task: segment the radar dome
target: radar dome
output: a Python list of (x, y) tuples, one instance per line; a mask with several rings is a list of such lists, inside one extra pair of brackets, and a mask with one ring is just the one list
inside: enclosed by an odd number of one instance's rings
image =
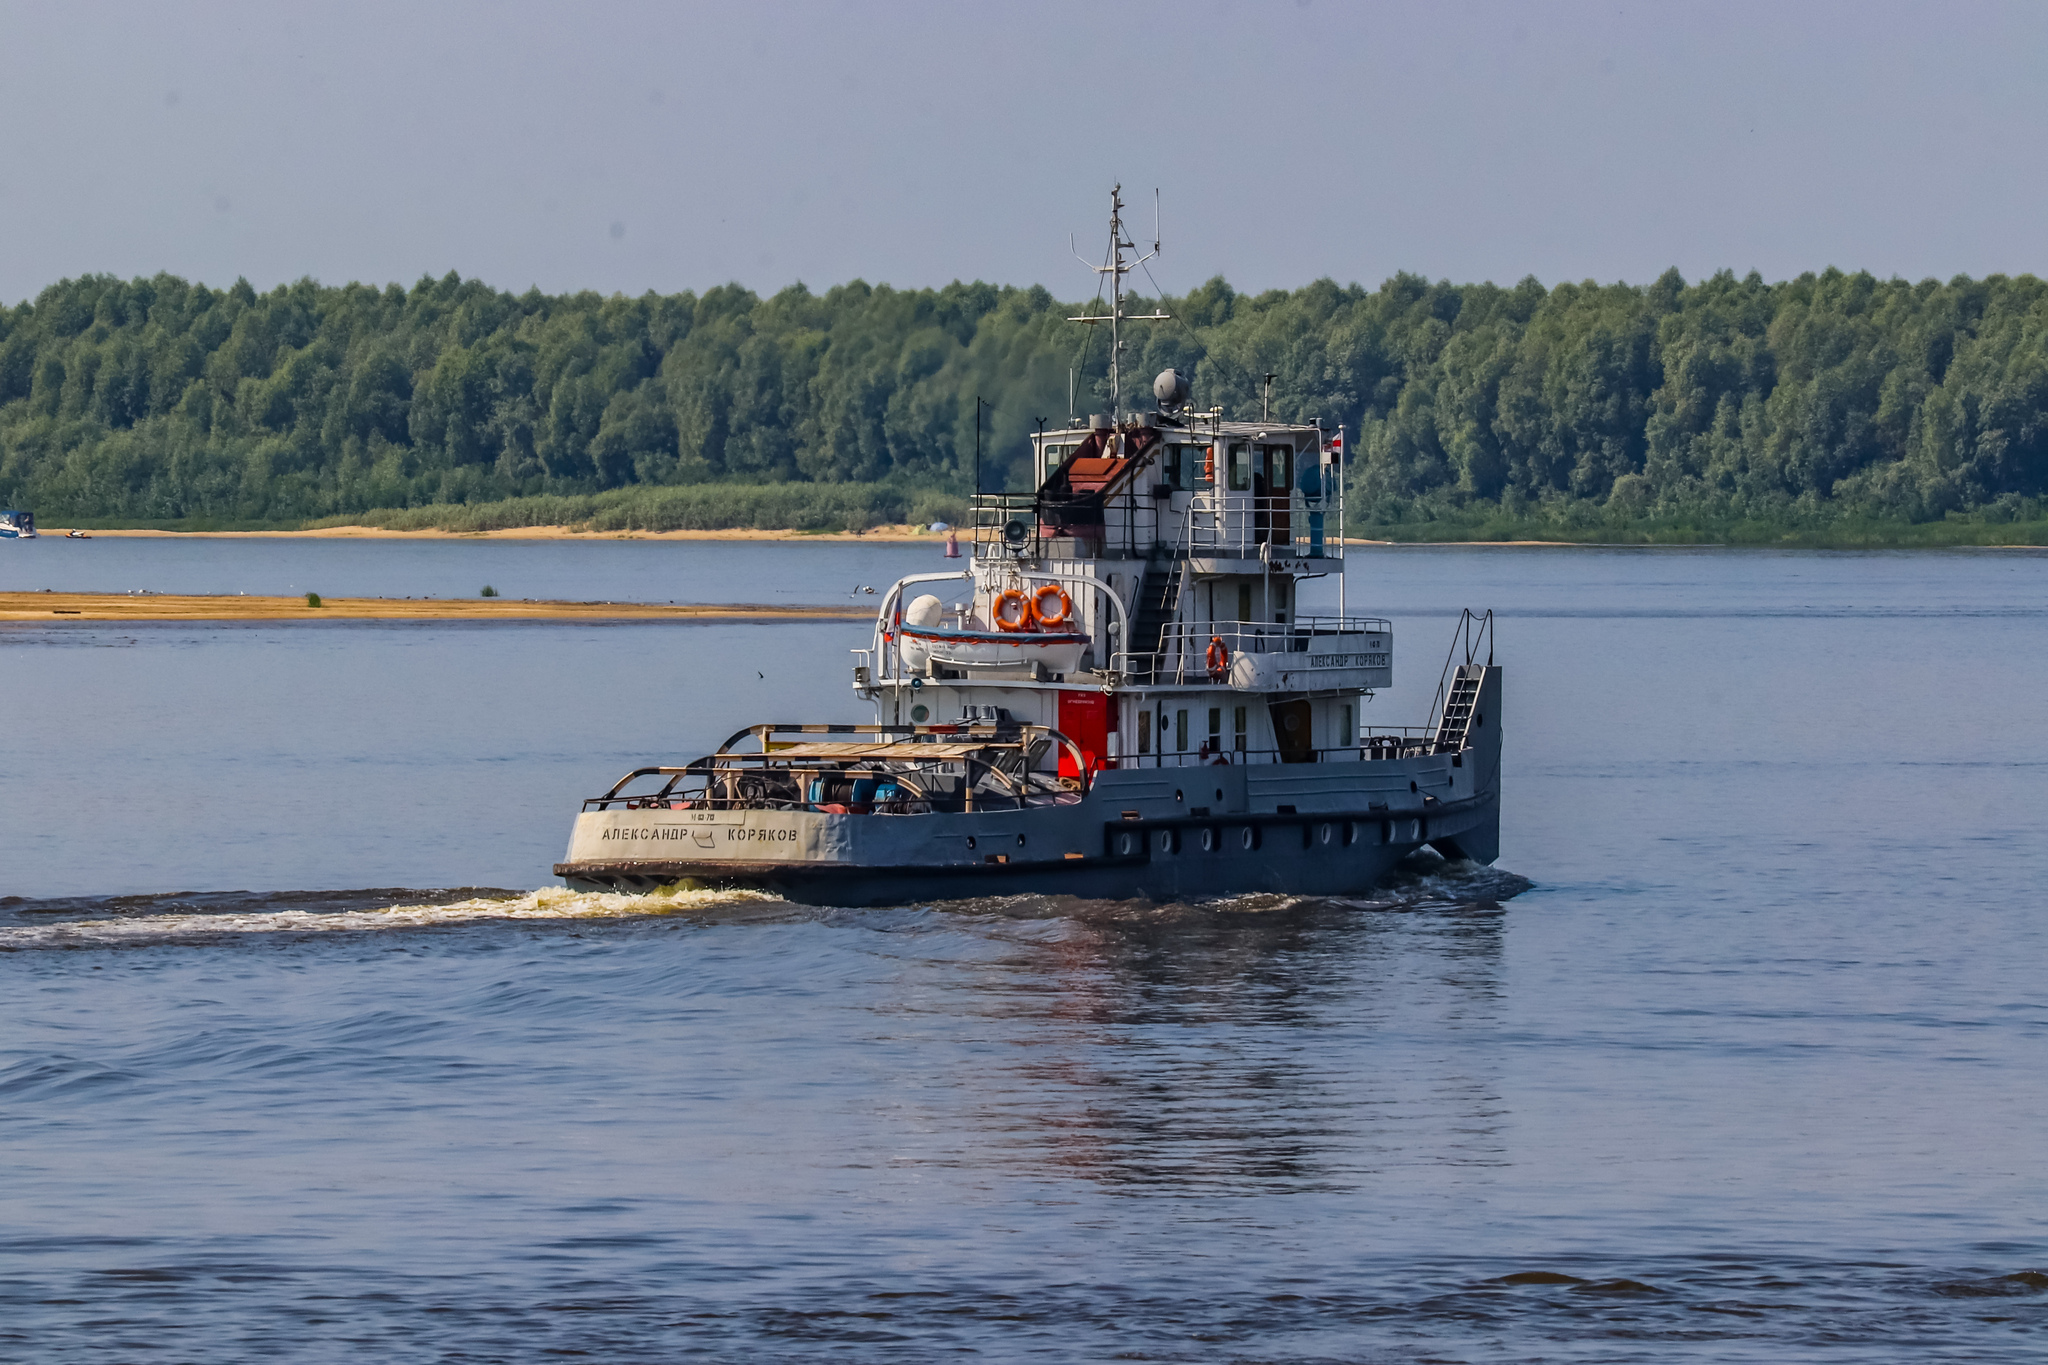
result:
[(1188, 400), (1190, 393), (1188, 381), (1177, 369), (1170, 368), (1160, 373), (1154, 381), (1153, 390), (1156, 399), (1162, 411), (1177, 408)]

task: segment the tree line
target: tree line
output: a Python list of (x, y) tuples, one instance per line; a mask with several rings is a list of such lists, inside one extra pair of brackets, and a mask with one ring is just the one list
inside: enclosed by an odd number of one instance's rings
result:
[[(1108, 403), (1105, 340), (1065, 319), (1094, 305), (981, 282), (914, 291), (854, 282), (816, 294), (798, 284), (765, 299), (737, 286), (674, 295), (510, 294), (452, 274), (405, 288), (299, 282), (259, 294), (243, 280), (222, 291), (172, 277), (67, 279), (0, 315), (0, 505), (28, 507), (47, 520), (294, 521), (398, 509), (598, 497), (616, 490), (807, 485), (829, 506), (908, 508), (920, 494), (1018, 487), (1026, 477), (1027, 432)], [(1371, 290), (1322, 280), (1296, 290), (1242, 295), (1217, 278), (1184, 296), (1133, 301), (1176, 318), (1127, 328), (1126, 404), (1146, 403), (1152, 374), (1172, 365), (1193, 376), (1196, 404), (1255, 415), (1270, 371), (1274, 413), (1352, 431), (1353, 520), (1391, 524), (1505, 515), (1562, 519), (1826, 522), (1836, 519), (2036, 518), (2048, 486), (2048, 286), (2030, 275), (1911, 283), (1831, 270), (1775, 284), (1726, 272), (1690, 285), (1673, 270), (1651, 284), (1459, 285), (1400, 274)], [(692, 504), (783, 508), (802, 503), (735, 495)]]

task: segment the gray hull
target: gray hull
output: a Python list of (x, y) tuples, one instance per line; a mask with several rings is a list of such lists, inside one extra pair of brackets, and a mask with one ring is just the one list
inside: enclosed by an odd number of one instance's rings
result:
[[(958, 817), (953, 839), (975, 838), (976, 850), (1003, 847), (1002, 862), (823, 861), (778, 862), (729, 859), (643, 858), (565, 862), (554, 869), (574, 890), (643, 892), (670, 885), (761, 890), (807, 905), (866, 906), (1027, 894), (1170, 901), (1264, 892), (1317, 895), (1361, 894), (1370, 890), (1405, 856), (1428, 844), (1448, 856), (1486, 861), (1497, 836), (1497, 804), (1490, 799), (1395, 816), (1377, 812), (1309, 817), (1230, 815), (1186, 821), (1100, 821), (1097, 810), (1075, 813), (1096, 816), (1092, 852), (1065, 847), (1081, 840), (1039, 818), (1049, 812), (1016, 812), (1007, 819)], [(1057, 858), (1031, 857), (1034, 847), (1061, 848)]]
[(1175, 900), (1253, 893), (1340, 895), (1368, 892), (1402, 858), (1426, 845), (1451, 858), (1490, 864), (1499, 855), (1500, 669), (1477, 669), (1474, 726), (1457, 752), (1339, 762), (1129, 768), (1100, 772), (1085, 796), (1017, 809), (906, 815), (830, 813), (803, 809), (596, 809), (578, 816), (566, 859), (553, 870), (576, 890), (644, 892), (668, 885), (758, 889), (810, 904), (861, 906), (1019, 894)]

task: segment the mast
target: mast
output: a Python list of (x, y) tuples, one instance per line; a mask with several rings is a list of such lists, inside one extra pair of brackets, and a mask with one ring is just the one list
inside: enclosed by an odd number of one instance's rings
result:
[(1152, 251), (1126, 265), (1124, 251), (1136, 249), (1135, 243), (1125, 239), (1126, 230), (1122, 222), (1121, 186), (1119, 181), (1112, 187), (1109, 264), (1097, 266), (1073, 253), (1095, 273), (1111, 275), (1112, 309), (1106, 317), (1084, 316), (1067, 320), (1089, 324), (1108, 322), (1111, 328), (1110, 371), (1112, 386), (1110, 413), (1113, 427), (1119, 424), (1121, 409), (1121, 323), (1126, 320), (1137, 321), (1169, 320), (1171, 315), (1161, 311), (1152, 314), (1127, 317), (1124, 310), (1123, 277), (1160, 253), (1160, 244), (1156, 236)]
[(1113, 186), (1111, 219), (1112, 295), (1110, 365), (1112, 383), (1111, 406), (1112, 424), (1117, 423), (1120, 416), (1121, 385), (1120, 381), (1122, 344), (1120, 330), (1123, 313), (1123, 296), (1121, 282), (1126, 270), (1122, 253), (1131, 244), (1125, 243), (1121, 218), (1120, 182)]

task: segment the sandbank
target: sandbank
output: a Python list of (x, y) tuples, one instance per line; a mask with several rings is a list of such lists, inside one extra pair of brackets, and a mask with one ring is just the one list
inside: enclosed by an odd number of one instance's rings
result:
[[(652, 531), (634, 530), (612, 531), (579, 530), (564, 526), (531, 526), (487, 531), (401, 530), (363, 526), (340, 526), (298, 530), (218, 531), (177, 531), (154, 529), (86, 530), (86, 537), (227, 538), (408, 539), (736, 541), (921, 542), (937, 545), (944, 542), (945, 534), (918, 527), (898, 525), (877, 527), (863, 532), (828, 532), (744, 529)], [(43, 527), (42, 538), (63, 539), (68, 527)]]
[(588, 622), (753, 622), (872, 619), (873, 606), (787, 606), (732, 604), (664, 604), (605, 602), (523, 601), (503, 598), (453, 599), (326, 598), (320, 607), (309, 607), (304, 597), (30, 592), (0, 592), (0, 623), (273, 621), (313, 622), (343, 620), (514, 622), (531, 621)]

